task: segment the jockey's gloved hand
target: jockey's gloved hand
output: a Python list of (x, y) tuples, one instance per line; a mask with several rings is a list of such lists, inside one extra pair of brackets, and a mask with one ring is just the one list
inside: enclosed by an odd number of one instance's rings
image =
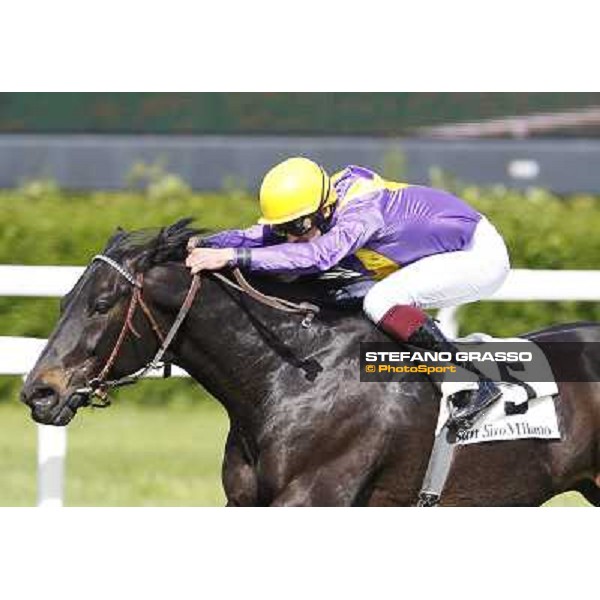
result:
[(189, 238), (187, 244), (186, 248), (188, 253), (192, 252), (195, 248), (202, 246), (202, 237), (198, 235), (194, 235)]

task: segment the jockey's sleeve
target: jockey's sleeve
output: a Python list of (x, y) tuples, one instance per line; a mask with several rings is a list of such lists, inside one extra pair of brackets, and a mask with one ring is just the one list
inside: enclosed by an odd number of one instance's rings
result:
[(270, 247), (254, 248), (238, 255), (238, 266), (247, 268), (252, 271), (265, 271), (283, 273), (307, 274), (327, 270), (337, 264), (345, 257), (365, 245), (374, 234), (383, 227), (383, 217), (379, 211), (358, 211), (350, 209), (345, 211), (331, 229), (314, 240), (308, 242), (284, 243)]
[(238, 229), (226, 230), (207, 237), (203, 238), (200, 245), (203, 247), (222, 248), (230, 248), (239, 247), (254, 248), (277, 243), (280, 239), (273, 233), (272, 228), (263, 225), (254, 225), (245, 229)]

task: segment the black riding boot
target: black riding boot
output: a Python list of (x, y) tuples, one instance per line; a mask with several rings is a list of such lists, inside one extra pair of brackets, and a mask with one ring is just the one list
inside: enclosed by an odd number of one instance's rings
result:
[[(419, 309), (411, 306), (398, 305), (389, 310), (379, 324), (385, 331), (406, 342), (429, 351), (438, 352), (449, 352), (454, 358), (458, 350), (454, 344), (446, 338), (432, 318)], [(477, 415), (501, 396), (501, 392), (497, 385), (484, 374), (470, 361), (460, 361), (453, 359), (452, 363), (473, 373), (479, 377), (479, 386), (477, 390), (470, 390), (464, 393), (460, 394), (460, 398), (453, 398), (453, 404), (452, 419), (456, 425), (467, 427), (471, 425)]]
[[(489, 406), (502, 395), (497, 385), (484, 374), (470, 361), (460, 361), (453, 358), (452, 363), (477, 375), (479, 379), (479, 386), (477, 390), (468, 390), (465, 394), (461, 394), (460, 402), (454, 402), (454, 409), (451, 414), (455, 423), (469, 425), (477, 414)], [(454, 358), (458, 349), (443, 334), (433, 319), (429, 318), (419, 329), (414, 332), (407, 341), (419, 347), (438, 352), (450, 352)]]

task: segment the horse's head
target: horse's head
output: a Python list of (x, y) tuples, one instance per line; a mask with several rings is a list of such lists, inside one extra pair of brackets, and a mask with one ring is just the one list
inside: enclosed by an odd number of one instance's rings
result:
[[(39, 359), (27, 378), (21, 394), (22, 401), (30, 407), (33, 420), (44, 424), (65, 425), (72, 419), (79, 407), (89, 405), (94, 398), (105, 399), (107, 389), (106, 382), (118, 380), (141, 369), (153, 359), (165, 332), (161, 311), (151, 308), (154, 298), (148, 298), (151, 281), (151, 267), (172, 260), (181, 260), (185, 254), (185, 241), (196, 232), (186, 227), (189, 221), (185, 220), (158, 232), (143, 231), (128, 233), (120, 230), (112, 237), (103, 253), (93, 260), (75, 286), (61, 301), (61, 315), (59, 321)], [(162, 295), (167, 296), (173, 290), (165, 289)]]

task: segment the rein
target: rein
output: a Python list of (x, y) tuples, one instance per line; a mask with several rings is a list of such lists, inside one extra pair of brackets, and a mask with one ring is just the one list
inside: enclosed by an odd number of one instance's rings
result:
[(251, 286), (244, 277), (237, 267), (232, 270), (237, 284), (218, 272), (214, 272), (213, 275), (230, 287), (246, 294), (252, 298), (265, 305), (280, 311), (295, 314), (301, 313), (306, 315), (301, 324), (304, 327), (309, 327), (314, 317), (320, 311), (319, 307), (307, 302), (296, 303), (280, 298), (263, 294)]
[[(124, 267), (109, 257), (99, 254), (92, 258), (92, 263), (97, 260), (105, 263), (122, 275), (133, 287), (131, 298), (124, 322), (112, 352), (98, 375), (89, 381), (85, 387), (75, 390), (73, 395), (83, 399), (78, 406), (90, 406), (104, 408), (110, 405), (109, 390), (126, 385), (134, 384), (152, 370), (164, 368), (165, 377), (170, 376), (170, 363), (161, 362), (192, 306), (200, 287), (201, 282), (199, 274), (193, 275), (189, 289), (176, 317), (168, 333), (164, 335), (157, 321), (142, 295), (143, 281), (143, 273), (135, 276)], [(133, 374), (114, 380), (107, 379), (108, 374), (113, 366), (129, 331), (138, 339), (142, 336), (135, 330), (132, 320), (139, 305), (150, 324), (160, 343), (159, 348), (152, 360)], [(237, 267), (233, 271), (236, 283), (216, 271), (213, 275), (228, 286), (248, 295), (260, 303), (283, 312), (305, 315), (301, 326), (309, 327), (314, 317), (319, 311), (319, 307), (306, 302), (294, 303), (287, 300), (261, 293), (249, 284)]]

